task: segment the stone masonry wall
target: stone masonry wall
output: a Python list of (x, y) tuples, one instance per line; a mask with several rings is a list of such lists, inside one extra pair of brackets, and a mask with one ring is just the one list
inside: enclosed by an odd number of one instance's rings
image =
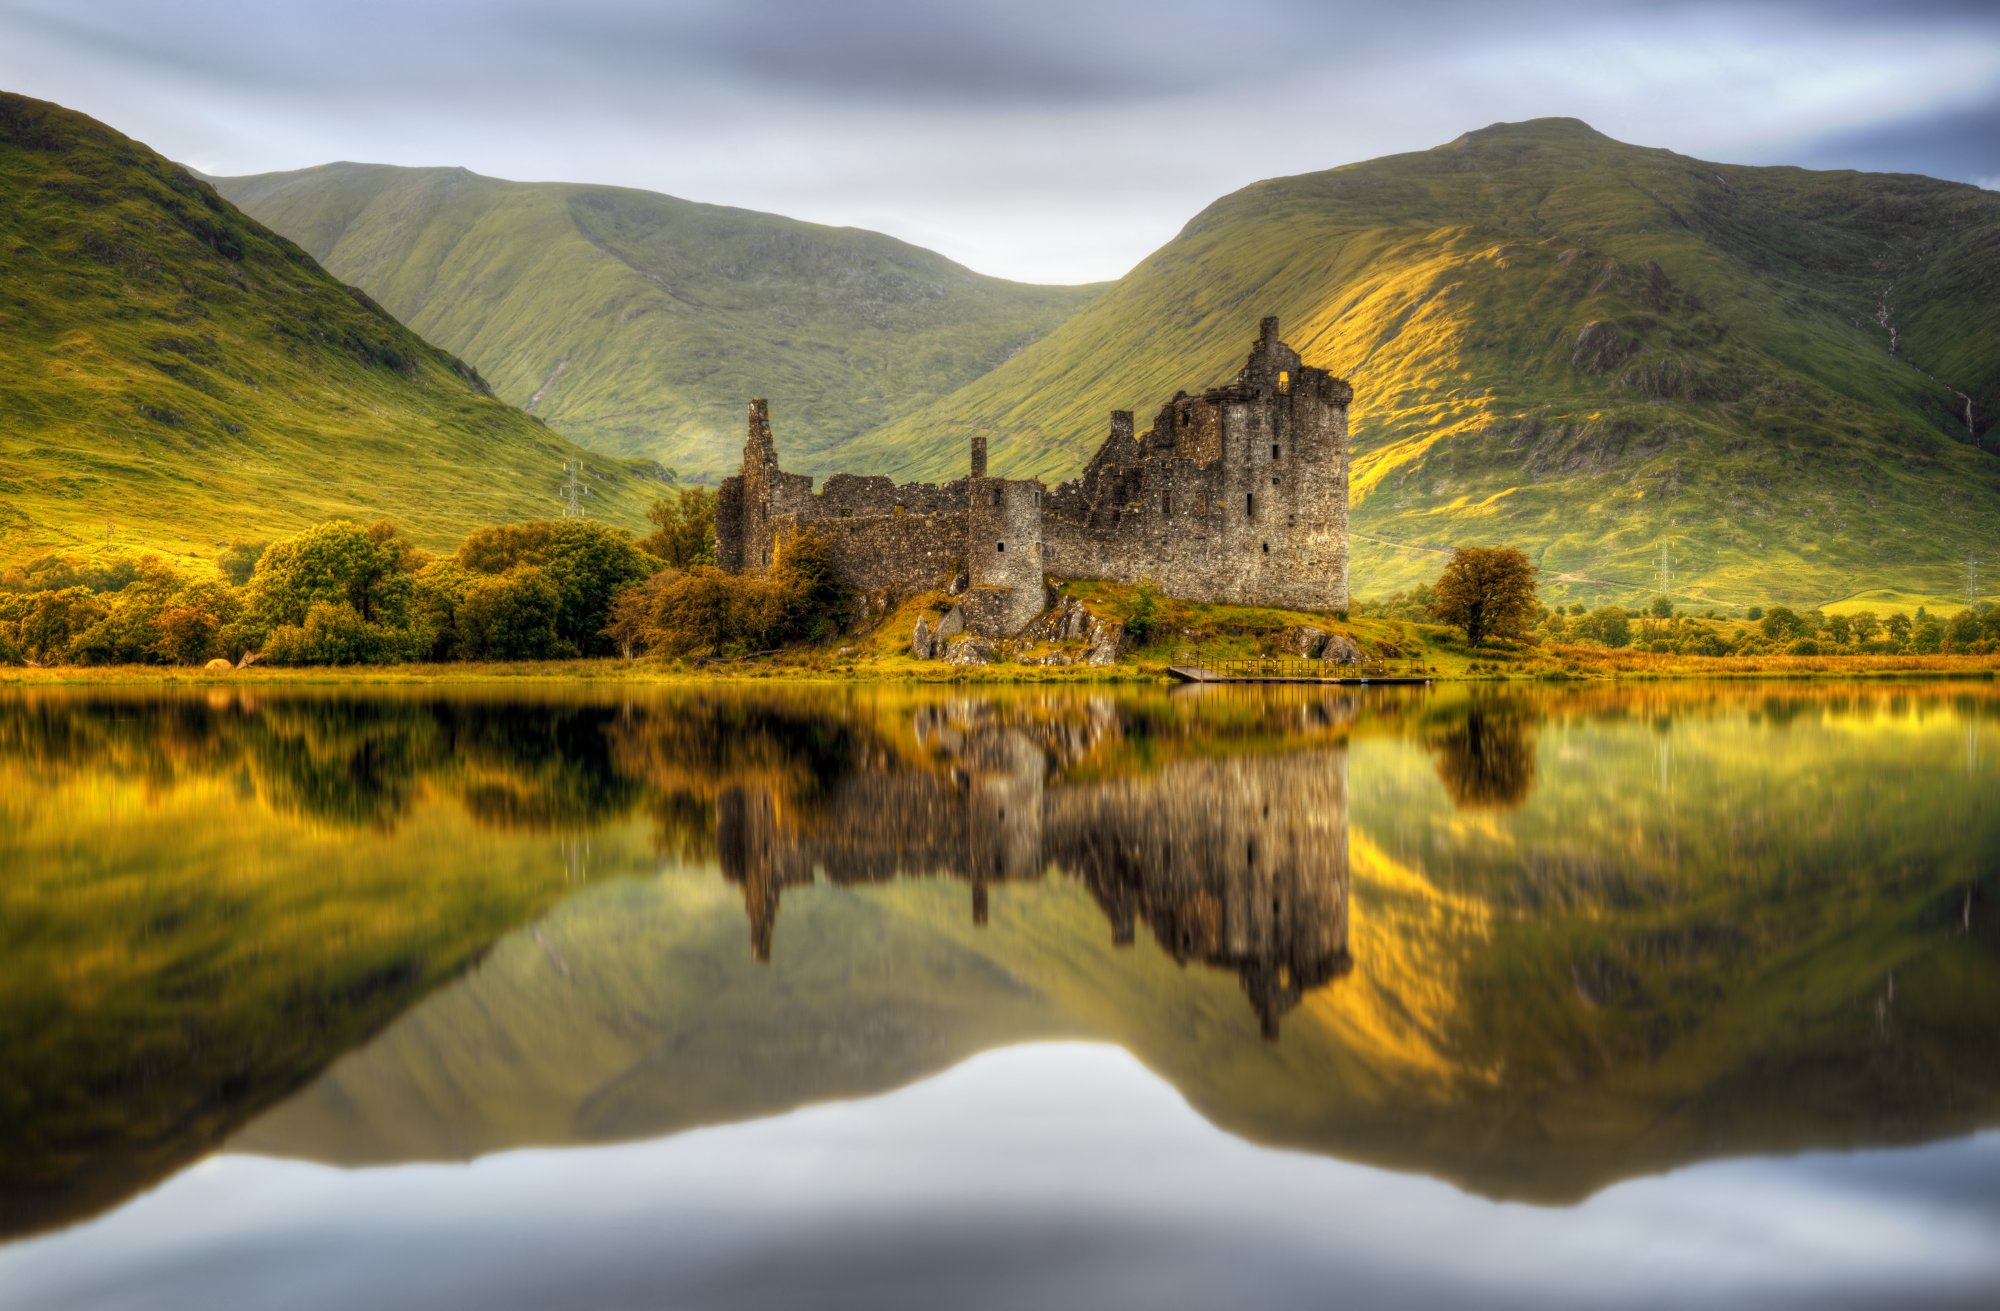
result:
[(970, 476), (947, 483), (898, 485), (887, 478), (836, 474), (815, 495), (810, 479), (780, 470), (763, 400), (753, 401), (742, 472), (722, 484), (717, 503), (717, 559), (724, 570), (756, 573), (769, 567), (777, 534), (814, 527), (828, 534), (842, 581), (865, 590), (925, 588), (947, 584), (962, 562), (979, 599), (967, 609), (976, 631), (998, 636), (1017, 632), (1042, 610), (1044, 574), (1156, 583), (1167, 595), (1198, 601), (1343, 612), (1348, 606), (1349, 384), (1304, 363), (1267, 317), (1245, 365), (1230, 384), (1194, 397), (1180, 392), (1159, 411), (1150, 430), (1136, 436), (1130, 412), (1114, 412), (1108, 438), (1079, 477), (1047, 491), (1036, 481), (986, 477), (984, 437), (973, 439)]

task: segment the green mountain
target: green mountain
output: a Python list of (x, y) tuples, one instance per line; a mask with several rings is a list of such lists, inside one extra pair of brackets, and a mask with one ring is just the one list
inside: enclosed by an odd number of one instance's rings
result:
[[(495, 397), (467, 365), (428, 344), (178, 166), (88, 117), (39, 101), (0, 93), (0, 414), (0, 559), (59, 549), (142, 546), (195, 562), (231, 538), (275, 537), (329, 517), (393, 518), (425, 546), (447, 546), (478, 524), (550, 515), (565, 463), (586, 453)], [(638, 523), (653, 475), (597, 457), (589, 467), (599, 514)]]
[(746, 399), (769, 396), (793, 467), (819, 469), (816, 453), (929, 403), (992, 369), (1068, 317), (1099, 289), (1032, 286), (981, 276), (929, 251), (869, 231), (830, 227), (612, 186), (509, 182), (454, 169), (336, 163), (294, 172), (215, 179), (224, 195), (306, 248), (339, 277), (359, 287), (428, 339), (471, 360), (506, 398), (595, 450), (659, 458), (692, 477), (732, 473), (740, 458)]
[(1309, 359), (1353, 381), (1354, 589), (1370, 597), (1436, 576), (1439, 546), (1502, 542), (1528, 547), (1566, 599), (1649, 596), (1665, 549), (1680, 598), (1693, 602), (1827, 601), (1872, 584), (1963, 596), (1965, 554), (2000, 537), (2000, 194), (1921, 177), (1718, 165), (1613, 141), (1572, 119), (1492, 126), (1432, 150), (1256, 184), (1212, 204), (1168, 244), (1055, 331), (963, 389), (818, 459), (857, 472), (936, 476), (958, 472), (967, 427), (993, 428), (996, 472), (1057, 478), (1077, 473), (1105, 435), (1107, 410), (1130, 407), (1145, 421), (1178, 390), (1210, 387), (1233, 375), (1263, 314), (1281, 315), (1283, 335)]

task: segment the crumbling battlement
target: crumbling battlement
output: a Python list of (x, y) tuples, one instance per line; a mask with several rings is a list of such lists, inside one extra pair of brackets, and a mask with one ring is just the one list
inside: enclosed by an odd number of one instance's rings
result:
[(943, 587), (963, 571), (977, 596), (966, 617), (973, 631), (996, 637), (1018, 632), (1045, 607), (1044, 575), (1155, 582), (1166, 595), (1192, 600), (1341, 612), (1348, 606), (1348, 383), (1310, 365), (1278, 338), (1277, 319), (1265, 318), (1248, 360), (1230, 384), (1193, 396), (1180, 392), (1160, 410), (1148, 432), (1136, 436), (1130, 412), (1113, 413), (1110, 435), (1081, 475), (1049, 491), (1038, 481), (988, 477), (985, 437), (973, 437), (970, 474), (951, 483), (898, 485), (886, 478), (836, 474), (815, 494), (809, 478), (779, 469), (765, 401), (753, 399), (742, 471), (720, 487), (716, 520), (718, 565), (732, 572), (762, 572), (783, 536), (810, 528), (827, 536), (842, 580), (865, 590)]

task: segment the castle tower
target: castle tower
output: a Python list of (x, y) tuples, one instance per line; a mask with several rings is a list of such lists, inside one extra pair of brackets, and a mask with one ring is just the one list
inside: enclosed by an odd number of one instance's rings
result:
[(968, 630), (986, 636), (1009, 636), (1020, 631), (1046, 608), (1042, 529), (1043, 489), (1038, 481), (985, 477), (986, 450), (984, 437), (972, 438), (972, 472), (968, 480), (967, 576), (971, 585), (962, 601)]

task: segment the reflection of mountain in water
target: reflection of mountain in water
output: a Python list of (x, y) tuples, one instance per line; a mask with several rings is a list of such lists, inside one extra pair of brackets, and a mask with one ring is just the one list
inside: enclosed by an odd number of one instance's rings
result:
[(1137, 1053), (1216, 1123), (1247, 1137), (1449, 1178), (1493, 1194), (1564, 1201), (1631, 1174), (1717, 1154), (1910, 1141), (1996, 1122), (1996, 979), (1994, 762), (1966, 745), (1993, 692), (1731, 686), (1349, 696), (729, 690), (610, 696), (36, 695), (0, 703), (0, 1227), (26, 1230), (107, 1205), (229, 1137), (248, 1148), (354, 1163), (464, 1156), (516, 1146), (645, 1136), (891, 1088), (997, 1044), (1058, 1035), (1107, 1038)]
[(770, 787), (734, 786), (717, 800), (717, 846), (724, 877), (742, 886), (756, 959), (769, 960), (782, 891), (812, 882), (817, 871), (838, 886), (873, 883), (903, 875), (944, 875), (970, 883), (973, 922), (987, 922), (989, 884), (1041, 880), (1052, 867), (1086, 886), (1111, 922), (1114, 940), (1129, 945), (1140, 921), (1176, 962), (1195, 961), (1237, 973), (1268, 1037), (1304, 993), (1348, 971), (1347, 753), (1344, 743), (1293, 753), (1172, 761), (1142, 776), (1078, 782), (1059, 777), (1060, 750), (976, 702), (919, 710), (910, 726), (925, 756), (920, 764), (890, 762), (828, 780), (814, 806), (795, 810)]

